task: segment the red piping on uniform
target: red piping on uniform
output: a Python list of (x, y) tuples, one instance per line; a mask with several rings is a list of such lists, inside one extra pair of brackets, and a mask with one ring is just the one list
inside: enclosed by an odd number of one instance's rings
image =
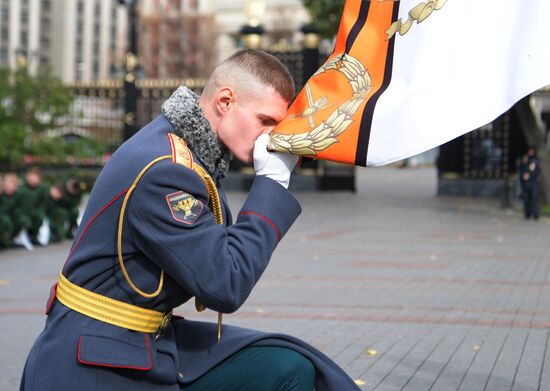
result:
[(80, 355), (82, 339), (82, 336), (80, 336), (78, 346), (78, 361), (83, 364), (115, 368), (119, 368), (130, 369), (140, 370), (144, 371), (152, 369), (152, 360), (148, 334), (145, 334), (146, 346), (148, 352), (149, 360), (149, 366), (147, 367), (130, 366), (120, 365), (109, 364), (94, 362), (86, 361), (81, 358)]
[[(172, 161), (173, 163), (177, 163), (177, 156), (174, 141), (173, 137), (175, 137), (170, 133), (169, 132), (168, 136), (171, 147), (172, 155)], [(193, 157), (191, 153), (188, 154), (190, 160), (188, 168), (193, 169)]]
[(175, 163), (176, 163), (176, 155), (174, 143), (172, 136), (169, 134), (168, 136), (171, 147), (172, 155), (172, 162)]
[(52, 286), (51, 290), (50, 297), (47, 304), (45, 314), (48, 315), (50, 311), (54, 301), (56, 297), (56, 292), (58, 283), (57, 282)]
[(91, 225), (97, 218), (119, 198), (126, 193), (129, 189), (127, 189), (122, 192), (116, 196), (99, 210), (88, 223), (82, 232), (78, 240), (71, 251), (64, 266), (63, 271), (65, 270), (65, 267), (72, 256), (76, 250), (80, 242)]
[(246, 211), (244, 212), (240, 212), (239, 215), (255, 215), (261, 218), (265, 221), (267, 222), (273, 227), (277, 234), (278, 241), (280, 241), (281, 237), (281, 234), (278, 228), (277, 227), (271, 220), (264, 216), (256, 212)]

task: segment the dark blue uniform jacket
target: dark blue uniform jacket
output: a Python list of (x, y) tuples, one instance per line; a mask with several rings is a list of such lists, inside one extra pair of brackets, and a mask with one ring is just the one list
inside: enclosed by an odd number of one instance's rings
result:
[[(263, 177), (256, 178), (240, 214), (232, 225), (225, 195), (220, 184), (221, 174), (212, 175), (220, 194), (225, 225), (217, 225), (208, 206), (208, 194), (201, 178), (191, 170), (170, 160), (164, 160), (151, 167), (143, 176), (128, 202), (125, 216), (122, 244), (125, 265), (132, 280), (140, 290), (153, 293), (157, 287), (161, 268), (166, 272), (164, 287), (157, 297), (148, 299), (136, 294), (124, 279), (117, 260), (116, 237), (119, 214), (123, 198), (138, 173), (154, 158), (172, 154), (168, 134), (174, 131), (169, 121), (161, 115), (121, 146), (101, 172), (91, 194), (84, 217), (62, 273), (72, 282), (97, 293), (145, 308), (166, 312), (196, 296), (209, 309), (226, 313), (234, 312), (243, 304), (265, 269), (277, 244), (301, 211), (299, 204), (287, 190), (273, 180)], [(228, 356), (248, 345), (288, 346), (308, 357), (315, 365), (317, 374), (316, 389), (341, 391), (358, 389), (351, 379), (328, 358), (309, 345), (293, 337), (250, 330), (224, 325), (221, 342), (217, 344), (215, 324), (174, 318), (161, 336), (131, 331), (89, 318), (64, 306), (52, 294), (48, 304), (49, 310), (45, 328), (36, 341), (28, 357), (21, 385), (21, 390), (179, 390), (182, 384), (193, 381)], [(176, 219), (166, 197), (179, 191), (191, 195), (201, 203), (192, 219)]]

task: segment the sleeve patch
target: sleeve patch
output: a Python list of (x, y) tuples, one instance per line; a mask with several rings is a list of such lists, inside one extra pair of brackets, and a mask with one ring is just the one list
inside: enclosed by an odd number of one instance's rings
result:
[(193, 224), (197, 220), (201, 213), (204, 205), (201, 202), (191, 195), (182, 191), (177, 192), (166, 195), (166, 199), (172, 215), (175, 220), (187, 224)]

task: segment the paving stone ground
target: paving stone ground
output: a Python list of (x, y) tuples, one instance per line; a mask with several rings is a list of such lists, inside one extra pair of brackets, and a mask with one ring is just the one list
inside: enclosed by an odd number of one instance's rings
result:
[[(449, 391), (550, 390), (550, 219), (542, 217), (538, 222), (524, 220), (518, 209), (502, 210), (498, 202), (478, 199), (435, 197), (436, 173), (433, 169), (359, 169), (357, 178), (358, 192), (297, 193), (304, 213), (280, 244), (268, 269), (245, 305), (235, 314), (225, 317), (225, 322), (246, 327), (292, 334), (313, 344), (339, 363), (364, 390)], [(50, 285), (54, 282), (71, 244), (67, 242), (33, 251), (11, 250), (0, 253), (0, 341), (3, 347), (0, 354), (0, 390), (16, 390), (27, 351), (43, 325), (42, 312)], [(215, 313), (195, 314), (189, 304), (176, 310), (185, 317), (215, 320)], [(230, 193), (230, 199), (235, 213), (244, 200), (244, 193)]]

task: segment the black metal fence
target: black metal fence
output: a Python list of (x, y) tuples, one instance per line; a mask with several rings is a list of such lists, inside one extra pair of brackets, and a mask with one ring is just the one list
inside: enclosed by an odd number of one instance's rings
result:
[(119, 145), (123, 141), (124, 107), (124, 91), (122, 88), (122, 83), (117, 81), (109, 81), (100, 83), (86, 84), (77, 84), (69, 86), (74, 98), (73, 101), (70, 115), (61, 120), (61, 128), (65, 134), (74, 134), (83, 137), (91, 138), (99, 141), (108, 148), (112, 148)]

